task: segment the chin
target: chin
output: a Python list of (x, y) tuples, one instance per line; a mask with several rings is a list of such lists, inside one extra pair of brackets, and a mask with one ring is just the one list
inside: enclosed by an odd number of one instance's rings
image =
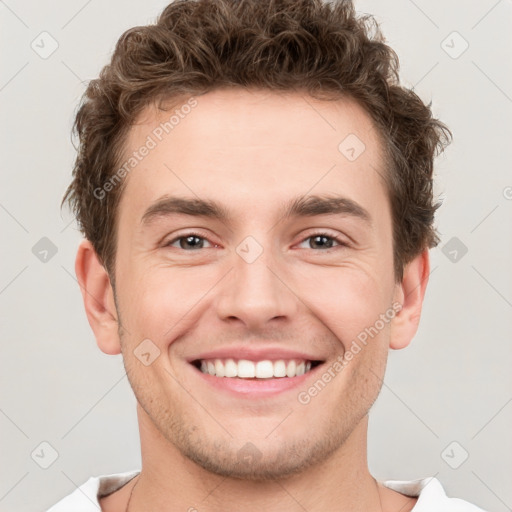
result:
[(233, 446), (234, 442), (228, 440), (220, 443), (213, 441), (209, 443), (205, 440), (192, 442), (182, 438), (180, 443), (176, 446), (183, 455), (210, 473), (225, 477), (251, 481), (272, 481), (297, 475), (326, 460), (343, 444), (346, 436), (325, 436), (320, 440), (314, 440), (310, 438), (299, 440), (292, 440), (276, 445), (268, 441), (259, 439), (252, 442), (248, 441), (240, 448)]

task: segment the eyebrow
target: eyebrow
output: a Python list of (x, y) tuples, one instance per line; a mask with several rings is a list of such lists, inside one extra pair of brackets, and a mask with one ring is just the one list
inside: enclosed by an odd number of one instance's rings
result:
[[(286, 203), (280, 212), (280, 218), (305, 217), (324, 215), (341, 214), (358, 218), (371, 225), (373, 221), (368, 211), (355, 201), (347, 197), (327, 195), (308, 195), (295, 198)], [(141, 219), (141, 224), (149, 224), (154, 220), (174, 214), (181, 214), (198, 217), (205, 217), (217, 220), (227, 224), (233, 216), (227, 208), (221, 204), (212, 200), (171, 196), (165, 195), (148, 207)]]

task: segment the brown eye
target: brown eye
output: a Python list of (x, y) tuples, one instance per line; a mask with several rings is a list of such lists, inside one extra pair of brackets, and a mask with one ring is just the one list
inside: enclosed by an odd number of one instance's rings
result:
[(336, 244), (339, 246), (348, 246), (345, 242), (338, 237), (332, 236), (326, 233), (316, 233), (305, 238), (301, 243), (309, 241), (309, 247), (305, 247), (307, 248), (325, 250), (335, 248)]
[[(165, 247), (171, 247), (173, 246), (177, 248), (188, 251), (195, 251), (204, 248), (204, 242), (210, 243), (207, 239), (197, 234), (193, 233), (188, 233), (188, 234), (178, 237), (165, 244)], [(176, 247), (175, 245), (177, 241), (180, 246)]]

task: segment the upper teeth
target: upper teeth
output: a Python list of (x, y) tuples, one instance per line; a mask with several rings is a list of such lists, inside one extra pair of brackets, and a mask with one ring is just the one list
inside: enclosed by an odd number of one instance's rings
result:
[(204, 373), (219, 377), (259, 378), (288, 377), (295, 377), (303, 374), (311, 369), (311, 362), (302, 360), (278, 360), (274, 361), (268, 360), (262, 360), (256, 362), (242, 359), (237, 361), (233, 359), (217, 359), (213, 360), (201, 360), (200, 370)]

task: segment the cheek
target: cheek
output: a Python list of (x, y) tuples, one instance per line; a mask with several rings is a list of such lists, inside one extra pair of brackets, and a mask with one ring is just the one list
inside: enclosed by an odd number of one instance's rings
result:
[(364, 268), (348, 265), (328, 268), (316, 265), (302, 268), (293, 278), (293, 270), (289, 275), (294, 281), (298, 296), (308, 308), (311, 314), (318, 318), (325, 326), (329, 328), (344, 345), (354, 339), (366, 328), (375, 324), (381, 314), (385, 313), (390, 306), (389, 301), (391, 294), (391, 280), (389, 285), (374, 268)]
[[(138, 265), (133, 264), (119, 272), (120, 287), (118, 296), (123, 323), (127, 332), (143, 338), (149, 338), (163, 349), (168, 342), (192, 327), (207, 310), (215, 318), (214, 304), (220, 289), (225, 293), (230, 293), (223, 280), (230, 267), (218, 264), (172, 267), (164, 264), (146, 265), (141, 261)], [(289, 291), (280, 286), (281, 293), (294, 294), (294, 300), (301, 304), (299, 309), (316, 323), (320, 322), (327, 328), (346, 346), (366, 328), (372, 326), (389, 305), (389, 298), (392, 292), (392, 279), (385, 278), (385, 269), (381, 269), (377, 258), (368, 258), (364, 261), (347, 261), (337, 266), (301, 262), (289, 263), (278, 271), (284, 282), (289, 283)]]
[(123, 322), (129, 332), (138, 333), (153, 340), (157, 343), (164, 343), (167, 338), (172, 337), (187, 324), (197, 309), (202, 309), (209, 299), (208, 292), (213, 289), (222, 275), (211, 266), (207, 267), (188, 267), (172, 268), (168, 266), (160, 265), (130, 269), (122, 279), (123, 287), (119, 294), (122, 299), (121, 312), (123, 316)]

